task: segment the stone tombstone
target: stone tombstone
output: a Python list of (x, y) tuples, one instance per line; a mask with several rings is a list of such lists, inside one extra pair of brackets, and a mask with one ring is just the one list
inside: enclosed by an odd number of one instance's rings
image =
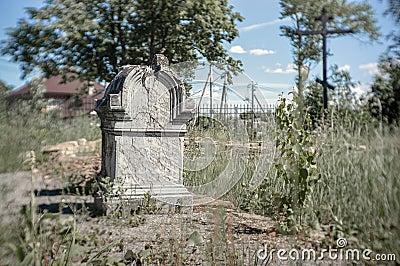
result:
[(186, 132), (185, 122), (191, 117), (191, 110), (187, 103), (184, 85), (170, 67), (168, 59), (164, 55), (158, 54), (153, 59), (152, 66), (134, 65), (123, 66), (119, 72), (108, 86), (102, 99), (97, 101), (95, 110), (101, 119), (102, 141), (102, 163), (101, 178), (110, 180), (112, 185), (102, 190), (106, 194), (102, 198), (103, 205), (118, 203), (122, 201), (137, 201), (148, 195), (162, 202), (175, 205), (180, 204), (187, 206), (191, 205), (192, 196), (183, 185), (183, 138)]

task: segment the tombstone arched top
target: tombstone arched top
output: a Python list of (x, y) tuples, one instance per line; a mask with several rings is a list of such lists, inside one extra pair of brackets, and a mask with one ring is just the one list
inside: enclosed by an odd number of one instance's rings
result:
[(154, 59), (152, 66), (129, 65), (121, 67), (119, 72), (108, 86), (102, 99), (97, 102), (95, 109), (102, 120), (132, 121), (132, 126), (136, 126), (142, 128), (162, 128), (177, 121), (181, 114), (187, 112), (182, 108), (185, 97), (185, 93), (184, 85), (175, 73), (169, 67), (168, 59), (163, 55), (157, 54)]

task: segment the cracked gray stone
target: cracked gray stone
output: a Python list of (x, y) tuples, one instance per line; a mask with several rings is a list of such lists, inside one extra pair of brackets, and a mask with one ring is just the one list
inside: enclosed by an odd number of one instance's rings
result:
[[(107, 88), (104, 97), (96, 103), (96, 110), (101, 120), (102, 138), (102, 169), (101, 174), (102, 178), (109, 177), (114, 182), (112, 190), (104, 188), (103, 193), (106, 197), (101, 197), (103, 202), (128, 201), (143, 198), (146, 193), (159, 200), (171, 204), (178, 204), (191, 205), (192, 196), (183, 185), (183, 137), (186, 132), (185, 120), (190, 118), (191, 110), (187, 108), (184, 85), (169, 67), (168, 59), (163, 55), (156, 55), (151, 67), (129, 65), (121, 68), (119, 72)], [(117, 191), (119, 192), (118, 201), (112, 194)]]

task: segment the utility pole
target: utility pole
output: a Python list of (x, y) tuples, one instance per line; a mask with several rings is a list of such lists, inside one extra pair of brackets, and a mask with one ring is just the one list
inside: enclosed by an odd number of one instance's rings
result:
[(211, 85), (212, 81), (212, 67), (210, 62), (210, 64), (209, 73), (206, 81), (203, 88), (202, 93), (200, 97), (197, 109), (197, 121), (199, 121), (200, 114), (202, 101), (204, 97), (208, 84), (209, 82)]
[(213, 101), (212, 88), (213, 84), (212, 79), (212, 65), (210, 61), (210, 69), (209, 73), (210, 79), (209, 87), (210, 91), (210, 116), (212, 119), (213, 115)]
[(251, 81), (251, 111), (252, 109), (251, 114), (251, 139), (253, 139), (254, 135), (254, 123), (255, 118), (254, 115), (255, 117), (254, 106), (254, 81)]
[(224, 75), (224, 80), (222, 92), (220, 107), (220, 111), (219, 112), (222, 117), (222, 112), (224, 109), (224, 115), (226, 114), (227, 96), (227, 80), (228, 74), (226, 71)]
[(297, 33), (300, 37), (300, 39), (302, 35), (322, 35), (323, 47), (322, 46), (323, 52), (323, 80), (317, 79), (317, 80), (323, 87), (323, 99), (324, 109), (327, 109), (328, 105), (328, 95), (327, 88), (333, 89), (335, 87), (328, 83), (327, 78), (327, 35), (331, 34), (348, 33), (353, 33), (353, 30), (343, 29), (327, 30), (327, 22), (333, 20), (333, 16), (328, 16), (325, 6), (322, 10), (322, 15), (315, 20), (321, 21), (322, 25), (322, 30), (314, 31), (302, 31), (298, 30)]

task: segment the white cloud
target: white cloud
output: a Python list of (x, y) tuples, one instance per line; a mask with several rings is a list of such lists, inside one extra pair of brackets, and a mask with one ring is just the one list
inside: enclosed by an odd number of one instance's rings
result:
[(265, 73), (285, 74), (295, 73), (296, 72), (294, 64), (289, 64), (285, 67), (287, 68), (282, 68), (281, 64), (277, 63), (276, 66), (278, 66), (274, 69), (269, 68), (265, 67), (263, 67)]
[(257, 49), (253, 49), (249, 51), (249, 54), (254, 55), (267, 55), (274, 54), (277, 52), (272, 50)]
[(353, 92), (359, 97), (364, 94), (370, 91), (370, 86), (372, 86), (368, 83), (359, 83), (357, 86), (352, 89), (352, 93)]
[(281, 89), (289, 89), (293, 87), (293, 84), (285, 83), (262, 83), (258, 84), (262, 90), (268, 90), (266, 91), (273, 89), (275, 91)]
[(230, 50), (231, 53), (235, 53), (240, 54), (248, 53), (239, 45), (235, 46), (232, 46)]
[(275, 54), (276, 52), (277, 51), (262, 49), (253, 49), (249, 51), (246, 51), (242, 46), (238, 45), (234, 46), (233, 45), (230, 49), (230, 52), (233, 53), (240, 54), (244, 54), (248, 53), (251, 55), (257, 55), (255, 56), (266, 55)]
[(359, 69), (367, 71), (363, 74), (368, 75), (374, 75), (378, 73), (378, 63), (374, 62), (371, 63), (359, 65)]
[(346, 64), (337, 68), (339, 69), (337, 70), (342, 71), (349, 71), (351, 67), (349, 66), (351, 65)]
[(244, 32), (253, 30), (267, 26), (279, 24), (279, 23), (289, 21), (290, 18), (286, 18), (282, 19), (278, 19), (271, 21), (261, 23), (257, 24), (255, 24), (243, 27), (238, 30), (240, 30)]

